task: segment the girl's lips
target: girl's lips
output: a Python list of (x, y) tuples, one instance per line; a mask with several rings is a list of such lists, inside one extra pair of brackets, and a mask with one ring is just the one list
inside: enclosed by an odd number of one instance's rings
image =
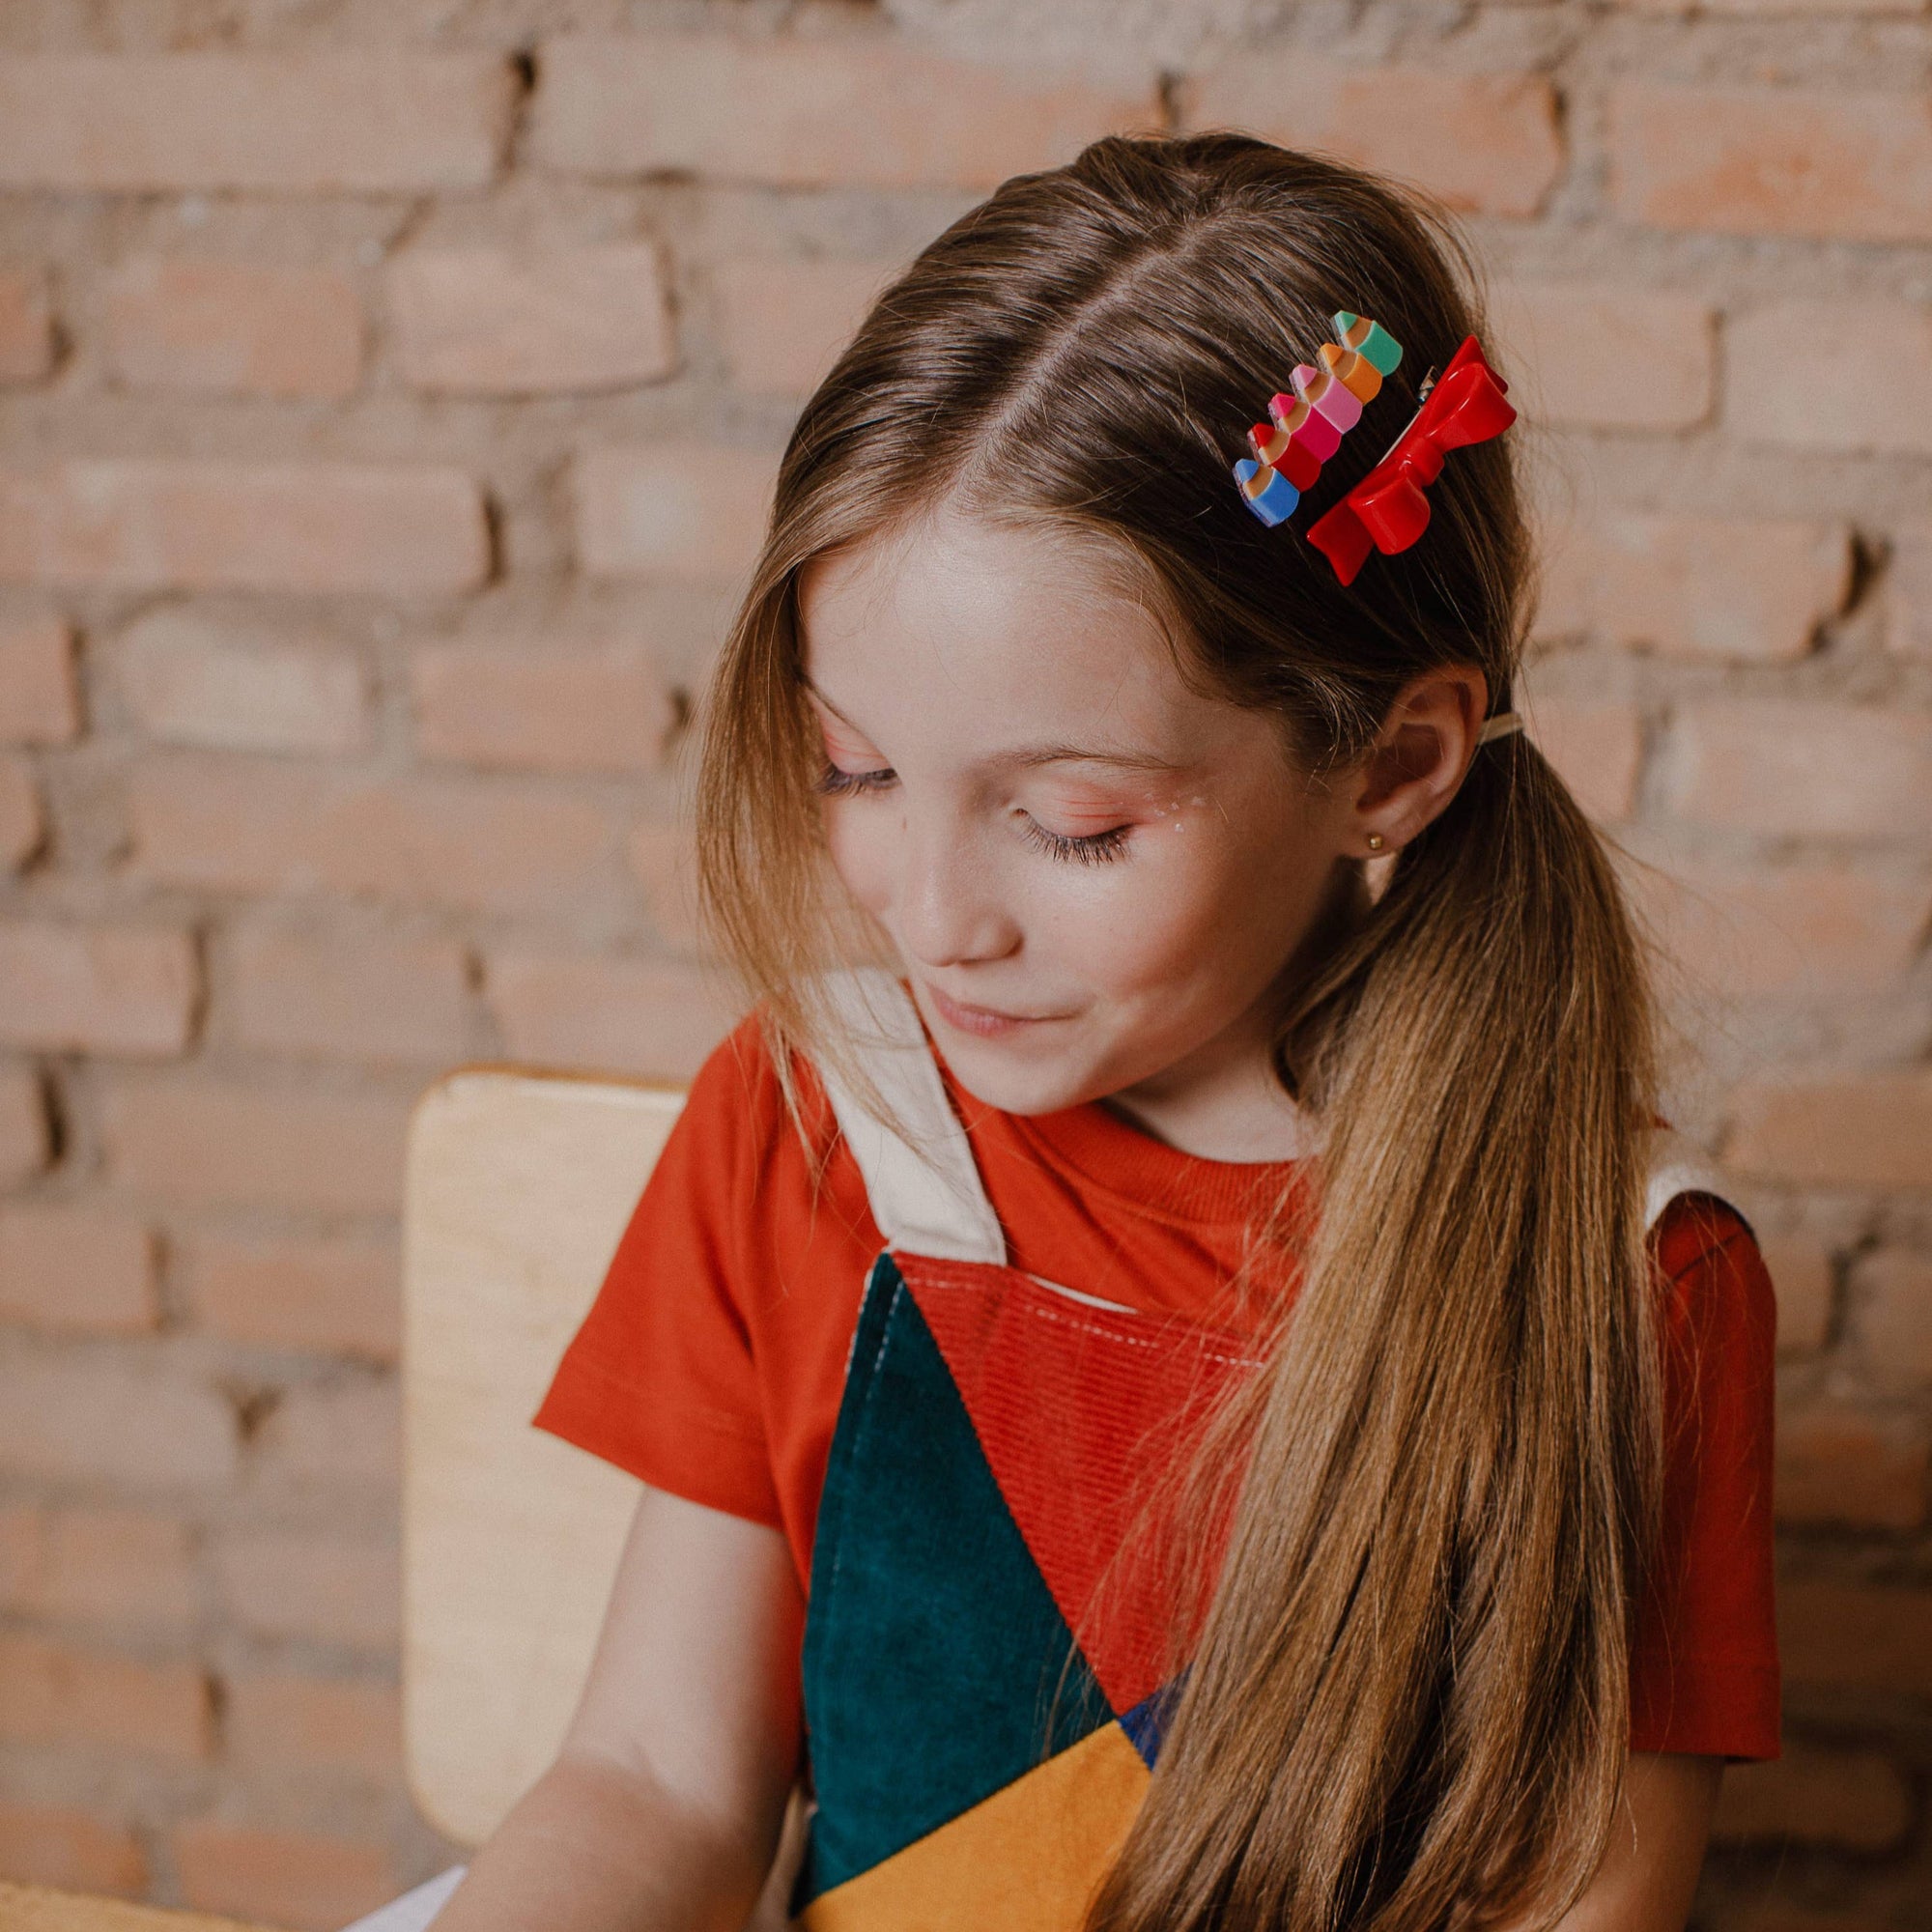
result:
[(1044, 1023), (1061, 1015), (1015, 1015), (954, 1001), (927, 982), (926, 990), (940, 1018), (955, 1029), (980, 1037), (992, 1037), (1010, 1032), (1027, 1025)]

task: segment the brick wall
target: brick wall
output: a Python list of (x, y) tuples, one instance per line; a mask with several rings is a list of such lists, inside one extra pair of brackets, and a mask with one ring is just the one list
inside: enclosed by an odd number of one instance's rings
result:
[(1726, 1932), (1903, 1931), (1932, 1910), (1932, 1545), (1926, 1529), (1932, 1345), (1932, 25), (1921, 0), (1593, 0), (1293, 9), (1183, 0), (892, 0), (839, 11), (608, 0), (12, 0), (0, 24), (0, 1872), (326, 1927), (436, 1867), (445, 1853), (411, 1816), (396, 1766), (395, 1349), (398, 1151), (410, 1101), (443, 1065), (481, 1055), (685, 1073), (727, 1019), (694, 952), (674, 751), (794, 408), (879, 279), (988, 185), (1116, 126), (1240, 124), (1420, 178), (1466, 211), (1495, 274), (1500, 334), (1533, 410), (1551, 558), (1531, 696), (1539, 735), (1635, 854), (1673, 874), (1633, 873), (1685, 967), (1677, 1002), (1701, 1032), (1676, 1105), (1732, 1169), (1775, 1256), (1786, 1347), (1781, 1483), (1790, 1756), (1730, 1780), (1702, 1921)]

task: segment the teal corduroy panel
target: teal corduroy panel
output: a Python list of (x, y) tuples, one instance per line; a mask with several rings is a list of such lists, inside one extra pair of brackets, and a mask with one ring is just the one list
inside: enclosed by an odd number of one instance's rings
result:
[(804, 1689), (816, 1811), (796, 1906), (869, 1868), (974, 1805), (1111, 1719), (1111, 1714), (1002, 1496), (937, 1345), (890, 1256), (881, 1255), (867, 1283), (817, 1520), (804, 1657)]

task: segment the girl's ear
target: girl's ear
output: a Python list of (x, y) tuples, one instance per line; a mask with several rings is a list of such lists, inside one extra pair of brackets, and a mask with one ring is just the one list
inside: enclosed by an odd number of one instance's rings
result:
[(1418, 835), (1449, 804), (1462, 782), (1477, 746), (1477, 735), (1489, 705), (1486, 674), (1471, 665), (1434, 669), (1415, 678), (1399, 694), (1378, 737), (1358, 770), (1351, 847), (1364, 857), (1391, 854)]

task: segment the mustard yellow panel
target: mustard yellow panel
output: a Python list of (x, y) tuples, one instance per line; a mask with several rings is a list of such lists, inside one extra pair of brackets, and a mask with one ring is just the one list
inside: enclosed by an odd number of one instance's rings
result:
[(813, 1900), (797, 1922), (808, 1932), (1076, 1932), (1091, 1895), (1117, 1855), (1145, 1795), (1150, 1773), (1119, 1723), (1109, 1723), (913, 1845)]

